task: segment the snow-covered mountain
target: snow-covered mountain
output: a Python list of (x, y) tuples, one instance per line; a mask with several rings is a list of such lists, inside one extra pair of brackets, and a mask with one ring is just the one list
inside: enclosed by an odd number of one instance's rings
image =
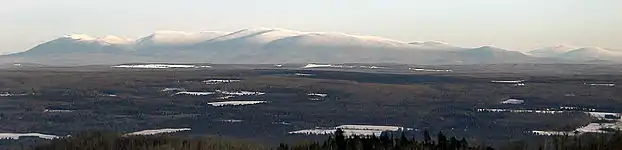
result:
[(605, 61), (622, 62), (622, 51), (597, 47), (588, 47), (578, 48), (569, 46), (565, 46), (561, 45), (562, 46), (547, 47), (535, 50), (529, 52), (530, 55), (540, 57), (545, 57), (563, 59), (567, 60), (582, 61), (594, 62), (595, 61)]
[(622, 51), (618, 51), (597, 47), (584, 47), (586, 48), (581, 48), (569, 51), (558, 56), (558, 57), (567, 59), (578, 60), (601, 60), (620, 61), (621, 58), (622, 60)]
[(355, 35), (331, 32), (305, 32), (274, 28), (250, 28), (232, 32), (205, 31), (201, 32), (166, 31), (158, 31), (137, 40), (132, 40), (117, 36), (94, 37), (82, 34), (64, 36), (38, 45), (24, 52), (4, 56), (0, 56), (0, 63), (29, 62), (68, 65), (132, 63), (141, 62), (174, 62), (227, 63), (308, 63), (312, 62), (331, 63), (394, 63), (417, 64), (458, 64), (531, 63), (549, 63), (562, 62), (566, 63), (570, 60), (587, 60), (600, 59), (609, 60), (622, 56), (619, 52), (597, 48), (586, 48), (573, 50), (566, 47), (552, 47), (535, 50), (527, 54), (489, 46), (470, 48), (461, 47), (442, 42), (429, 41), (425, 42), (406, 42), (380, 37)]
[(213, 31), (207, 31), (199, 32), (191, 33), (193, 32), (173, 31), (157, 31), (145, 37), (141, 38), (136, 41), (135, 47), (140, 50), (161, 49), (174, 49), (191, 46), (208, 40), (228, 34), (227, 32)]
[(559, 46), (554, 46), (541, 48), (539, 49), (533, 50), (527, 53), (533, 56), (540, 57), (556, 57), (564, 53), (577, 49), (578, 48), (570, 46), (562, 45), (557, 45)]
[(134, 42), (128, 39), (115, 36), (93, 37), (83, 34), (74, 34), (72, 35), (67, 35), (42, 44), (36, 46), (24, 52), (16, 53), (10, 55), (27, 56), (34, 56), (53, 55), (57, 54), (80, 53), (124, 53), (131, 50), (130, 45)]

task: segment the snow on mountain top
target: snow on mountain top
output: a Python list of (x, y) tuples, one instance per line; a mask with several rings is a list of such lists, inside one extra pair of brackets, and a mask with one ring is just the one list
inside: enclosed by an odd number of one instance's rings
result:
[(129, 44), (133, 41), (131, 39), (119, 37), (118, 36), (108, 35), (101, 37), (94, 37), (84, 34), (72, 34), (70, 35), (65, 35), (64, 38), (68, 38), (71, 39), (86, 42), (98, 42), (102, 44)]
[(291, 30), (272, 28), (265, 28), (261, 27), (259, 28), (252, 28), (240, 30), (223, 36), (217, 37), (209, 41), (212, 41), (210, 42), (221, 41), (225, 41), (237, 39), (245, 39), (250, 40), (261, 43), (265, 43), (280, 39), (282, 38), (306, 34), (306, 32), (295, 31)]
[(270, 45), (277, 46), (317, 46), (322, 47), (326, 46), (349, 47), (409, 47), (411, 46), (407, 43), (395, 40), (372, 36), (365, 36), (351, 35), (343, 33), (327, 32), (313, 32), (311, 33), (303, 34), (295, 36), (288, 37), (277, 40), (271, 42)]
[(460, 49), (460, 47), (452, 45), (448, 43), (439, 41), (427, 41), (423, 42), (415, 42), (407, 43), (414, 46), (415, 46), (419, 48), (430, 49), (434, 49), (451, 50)]
[(448, 43), (439, 41), (427, 41), (423, 42), (412, 42), (408, 44), (419, 45), (449, 45)]
[(102, 41), (111, 44), (128, 44), (132, 42), (132, 40), (127, 38), (124, 38), (116, 36), (111, 35), (107, 35), (107, 36), (97, 38), (98, 41)]
[(146, 37), (142, 38), (137, 42), (140, 44), (145, 44), (166, 45), (176, 45), (193, 44), (205, 41), (227, 34), (226, 32), (214, 31), (190, 32), (179, 31), (165, 30), (157, 31), (150, 35)]
[(76, 40), (80, 40), (91, 41), (97, 39), (95, 38), (85, 34), (73, 34), (69, 35), (66, 35), (63, 37), (72, 39)]
[(542, 57), (554, 57), (563, 53), (571, 51), (575, 49), (576, 49), (576, 47), (564, 45), (556, 45), (558, 46), (554, 46), (546, 47), (530, 51), (527, 53), (533, 56)]

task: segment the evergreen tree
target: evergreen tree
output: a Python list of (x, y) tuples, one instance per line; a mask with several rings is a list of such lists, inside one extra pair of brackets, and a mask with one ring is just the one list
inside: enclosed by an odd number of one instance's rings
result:
[(337, 129), (335, 133), (335, 141), (337, 145), (337, 149), (340, 150), (346, 150), (346, 144), (344, 132), (342, 129)]

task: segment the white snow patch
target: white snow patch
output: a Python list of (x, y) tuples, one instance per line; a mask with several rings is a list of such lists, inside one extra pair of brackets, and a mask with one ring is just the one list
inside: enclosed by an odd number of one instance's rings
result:
[(21, 94), (17, 94), (8, 92), (3, 92), (5, 93), (0, 93), (0, 97), (8, 97), (19, 96), (23, 96), (30, 95), (25, 93)]
[(580, 108), (576, 107), (564, 106), (561, 106), (560, 109), (565, 110), (577, 110)]
[(207, 84), (214, 84), (225, 83), (229, 83), (240, 82), (241, 80), (225, 79), (212, 79), (208, 80), (202, 81)]
[(543, 131), (534, 130), (530, 132), (536, 135), (547, 136), (574, 136), (577, 134), (573, 131)]
[(44, 112), (47, 113), (68, 113), (73, 112), (76, 110), (71, 110), (55, 109), (45, 109)]
[(177, 92), (176, 95), (188, 95), (199, 96), (203, 96), (215, 94), (215, 92), (194, 92), (188, 91), (185, 91), (181, 92)]
[(614, 87), (615, 85), (616, 84), (610, 83), (588, 83), (590, 84), (586, 83), (585, 82), (586, 85), (593, 86), (601, 86)]
[(144, 69), (160, 69), (177, 68), (211, 68), (211, 66), (206, 66), (188, 65), (170, 64), (139, 64), (137, 65), (121, 65), (113, 66), (113, 68), (125, 68)]
[(85, 34), (69, 34), (71, 35), (66, 35), (63, 37), (73, 39), (75, 40), (79, 40), (88, 41), (96, 40), (96, 38), (90, 36)]
[(513, 99), (510, 99), (506, 100), (500, 103), (505, 104), (523, 104), (524, 102), (524, 100)]
[[(585, 112), (589, 115), (598, 119), (607, 120), (620, 120), (620, 118), (622, 115), (619, 113), (602, 112)], [(608, 118), (607, 117), (607, 116), (611, 116), (615, 118), (617, 118), (618, 119)]]
[(306, 95), (310, 96), (314, 96), (323, 97), (327, 97), (328, 95), (329, 94), (321, 93), (310, 93)]
[(230, 123), (238, 123), (243, 122), (243, 120), (231, 119), (228, 119), (224, 120), (220, 120), (221, 122)]
[(372, 66), (359, 66), (360, 68), (373, 69), (383, 69), (387, 67)]
[(453, 72), (453, 70), (443, 69), (433, 69), (417, 68), (409, 68), (409, 70), (417, 71), (422, 72)]
[(147, 130), (145, 130), (140, 131), (124, 134), (127, 135), (154, 135), (159, 134), (172, 133), (184, 131), (189, 131), (192, 129), (190, 128), (167, 128), (163, 129)]
[(554, 110), (534, 110), (520, 109), (516, 110), (512, 109), (477, 109), (477, 112), (504, 112), (521, 113), (536, 113), (549, 114), (553, 114), (568, 113), (568, 111)]
[(231, 106), (248, 105), (252, 105), (256, 104), (267, 103), (267, 101), (224, 101), (220, 102), (212, 102), (207, 104), (217, 107), (226, 106)]
[(334, 133), (337, 129), (341, 129), (344, 131), (344, 135), (348, 136), (359, 135), (364, 135), (362, 136), (370, 135), (379, 136), (383, 133), (381, 132), (390, 131), (397, 131), (404, 130), (404, 128), (403, 127), (393, 126), (387, 126), (367, 125), (341, 125), (336, 127), (328, 129), (308, 129), (289, 132), (289, 134), (298, 134), (317, 135), (334, 134)]
[(332, 65), (328, 64), (308, 64), (305, 66), (301, 68), (325, 68), (332, 67)]
[(324, 64), (308, 64), (305, 66), (301, 68), (354, 68), (357, 66), (344, 65), (340, 65)]
[(579, 128), (575, 130), (583, 133), (607, 133), (607, 131), (601, 129), (609, 129), (618, 130), (622, 129), (622, 126), (619, 121), (615, 123), (591, 123), (585, 126)]
[(340, 129), (344, 129), (361, 130), (369, 130), (386, 131), (397, 131), (405, 129), (403, 127), (395, 126), (388, 126), (370, 125), (340, 125), (342, 126), (337, 126), (336, 128)]
[(175, 91), (186, 91), (186, 89), (184, 88), (163, 88), (165, 89), (161, 90), (162, 92)]
[(525, 80), (494, 80), (490, 82), (495, 83), (510, 83), (517, 84), (525, 82)]
[(293, 74), (296, 76), (313, 76), (313, 74), (297, 73)]
[(20, 138), (21, 137), (37, 137), (43, 139), (47, 139), (49, 140), (59, 138), (59, 136), (54, 135), (50, 135), (38, 133), (0, 133), (0, 139), (7, 139), (16, 140)]
[(0, 93), (0, 97), (11, 97), (16, 95), (12, 93)]
[(262, 92), (245, 91), (239, 91), (233, 92), (218, 90), (215, 91), (226, 95), (244, 96), (249, 95), (262, 95), (267, 94)]

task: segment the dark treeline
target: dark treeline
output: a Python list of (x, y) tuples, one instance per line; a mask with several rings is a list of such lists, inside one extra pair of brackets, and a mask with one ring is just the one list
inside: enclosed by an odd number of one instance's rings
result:
[(96, 132), (83, 133), (70, 137), (48, 141), (27, 149), (42, 150), (258, 150), (265, 149), (288, 150), (492, 150), (496, 149), (505, 150), (622, 150), (622, 133), (608, 134), (599, 134), (576, 136), (566, 136), (550, 137), (544, 138), (535, 142), (511, 142), (497, 148), (490, 147), (477, 144), (472, 144), (463, 138), (450, 137), (440, 133), (432, 136), (426, 131), (423, 132), (423, 139), (418, 140), (412, 137), (407, 137), (404, 133), (397, 136), (393, 136), (386, 134), (379, 136), (346, 136), (343, 131), (339, 130), (324, 141), (289, 144), (283, 143), (273, 148), (247, 141), (231, 139), (227, 140), (215, 138), (187, 138), (164, 135), (160, 136), (126, 136), (114, 133)]
[(424, 139), (422, 141), (418, 141), (414, 138), (410, 138), (406, 136), (403, 133), (398, 137), (391, 136), (387, 134), (383, 134), (379, 136), (345, 136), (343, 130), (338, 129), (333, 136), (331, 136), (326, 140), (321, 143), (315, 142), (295, 145), (281, 144), (279, 145), (278, 150), (494, 150), (490, 147), (480, 146), (471, 146), (464, 138), (458, 139), (455, 137), (448, 137), (439, 132), (436, 136), (436, 140), (434, 140), (427, 130), (423, 134)]
[(253, 150), (266, 149), (260, 144), (256, 144), (251, 142), (239, 140), (227, 140), (215, 138), (184, 138), (165, 135), (159, 136), (125, 136), (120, 134), (104, 132), (88, 132), (78, 134), (78, 135), (66, 138), (52, 140), (51, 142), (44, 144), (38, 145), (30, 149), (39, 150)]

